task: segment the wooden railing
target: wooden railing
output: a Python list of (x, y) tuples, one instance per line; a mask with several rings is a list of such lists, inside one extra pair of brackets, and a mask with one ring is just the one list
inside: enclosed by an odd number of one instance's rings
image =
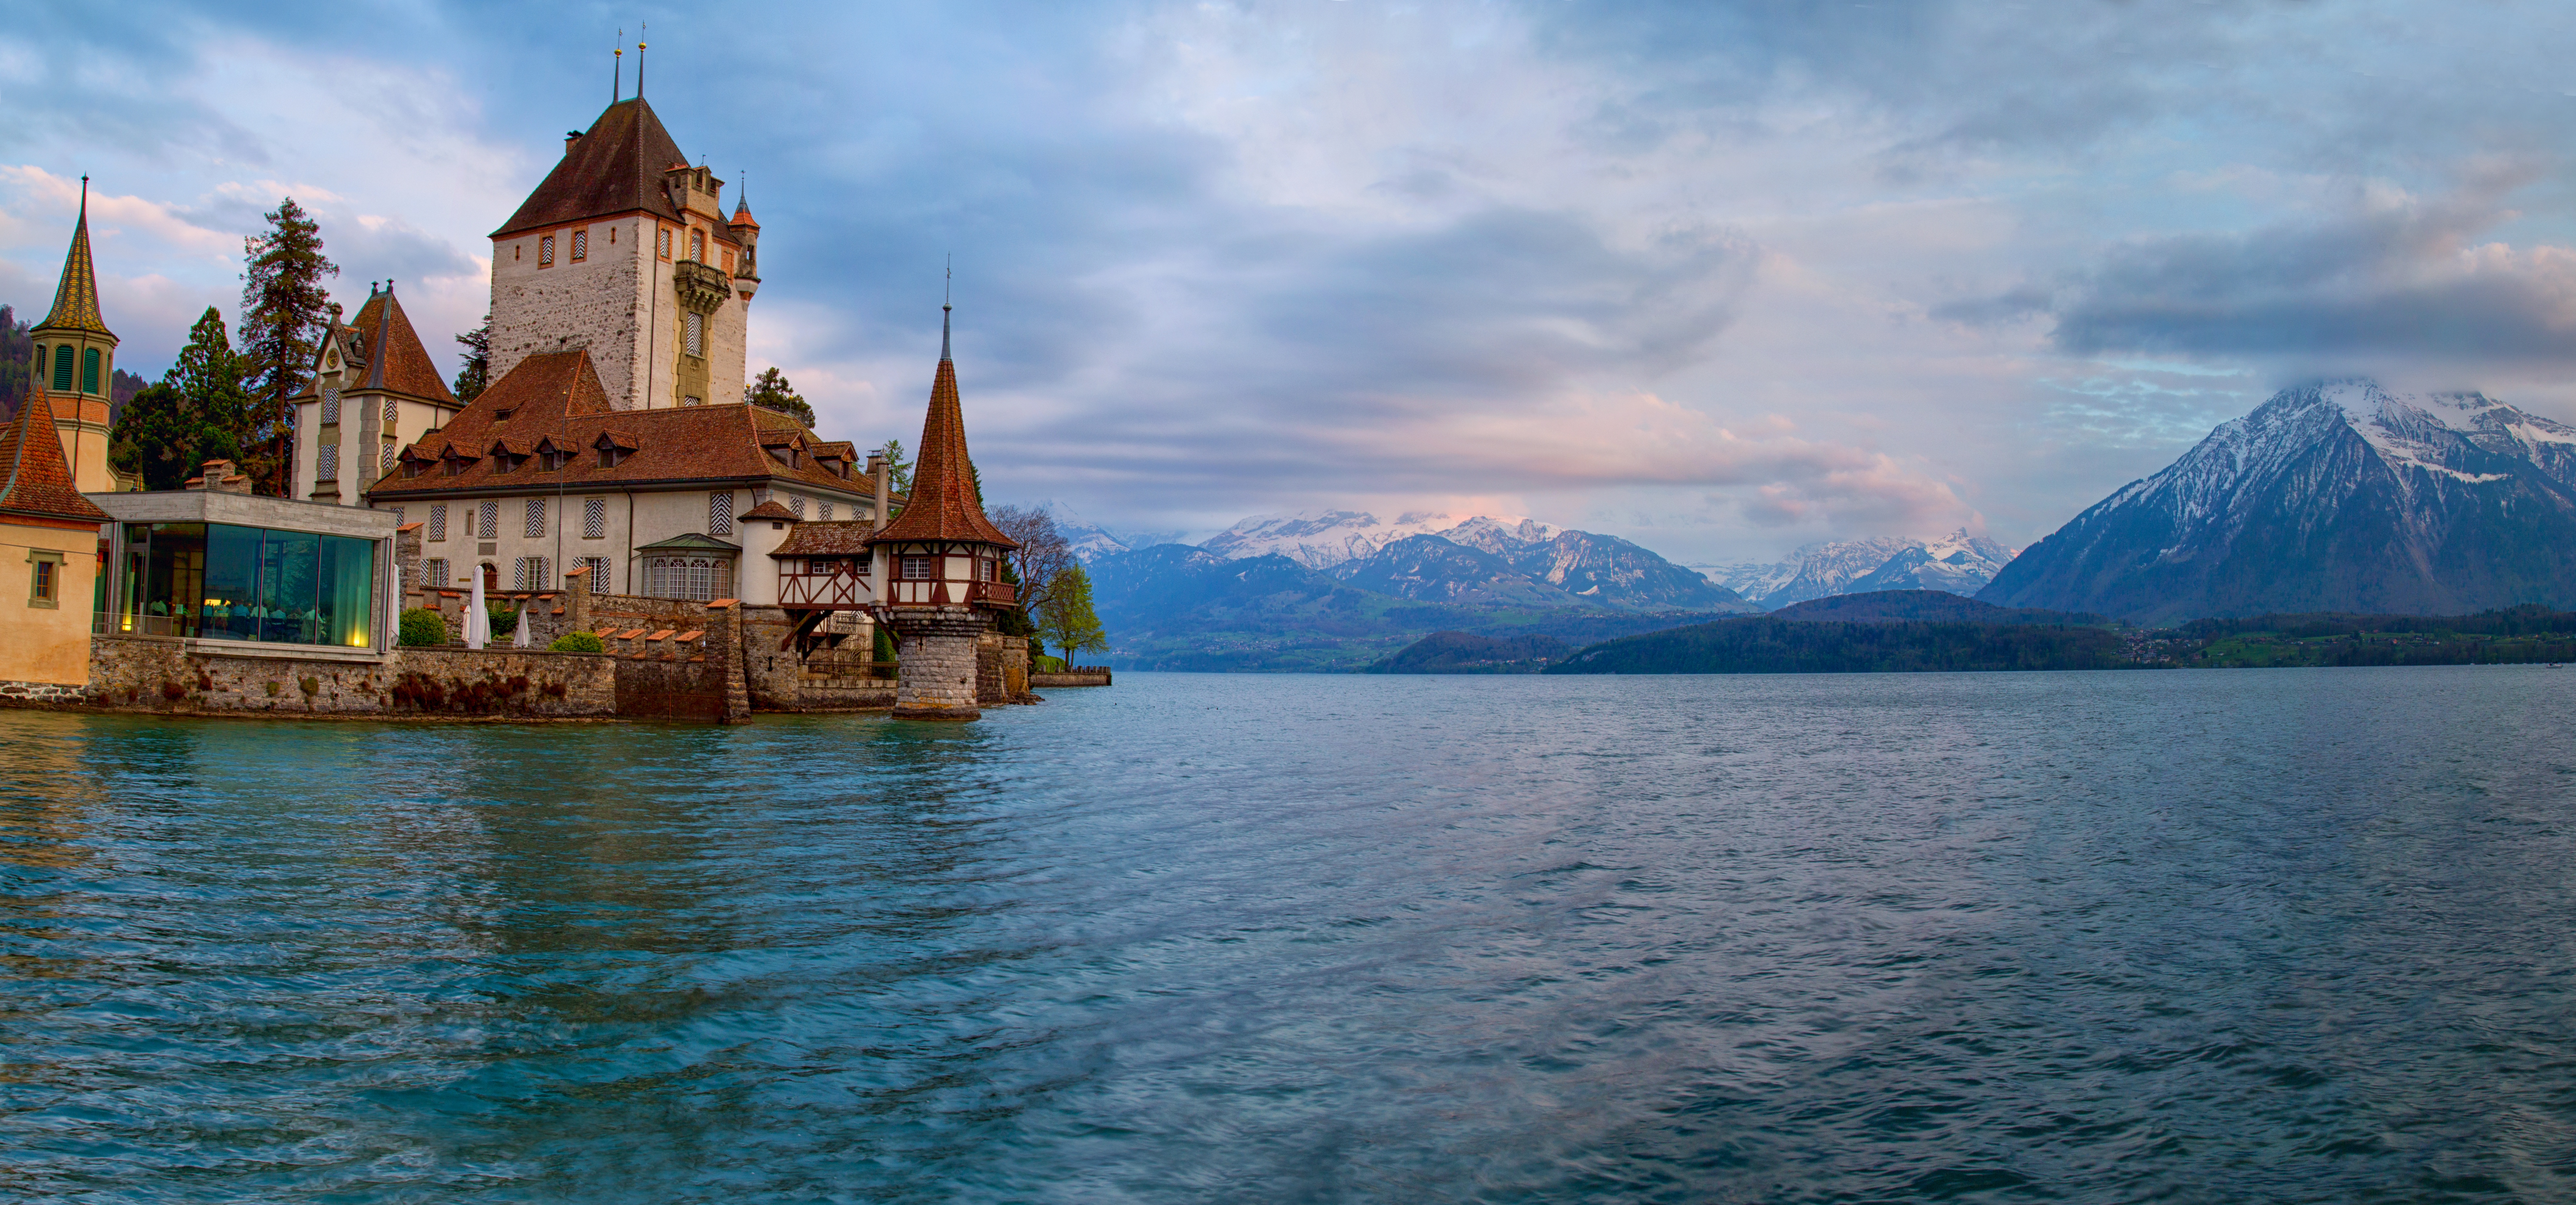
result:
[(782, 573), (779, 577), (779, 605), (783, 607), (820, 607), (855, 608), (867, 606), (875, 601), (874, 585), (867, 576), (834, 573), (828, 574)]

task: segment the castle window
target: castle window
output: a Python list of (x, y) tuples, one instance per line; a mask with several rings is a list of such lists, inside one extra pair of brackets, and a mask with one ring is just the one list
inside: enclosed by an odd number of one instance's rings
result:
[(100, 393), (101, 352), (93, 347), (84, 351), (82, 359), (82, 392), (93, 394)]
[(528, 538), (540, 538), (546, 534), (547, 514), (546, 500), (540, 498), (531, 498), (526, 501), (523, 535)]
[(594, 594), (606, 594), (613, 593), (610, 580), (611, 571), (609, 557), (587, 557), (582, 559), (582, 564), (590, 570), (587, 576), (590, 592)]
[(466, 458), (459, 456), (451, 456), (445, 460), (446, 475), (453, 477), (461, 476), (466, 472), (469, 462)]
[(53, 378), (51, 388), (56, 391), (69, 391), (72, 387), (73, 379), (74, 349), (68, 345), (56, 345), (55, 352)]
[(389, 471), (393, 468), (397, 458), (397, 445), (391, 441), (381, 444), (379, 473)]
[(448, 505), (441, 503), (432, 505), (430, 516), (428, 540), (436, 541), (447, 540)]
[(692, 230), (690, 234), (689, 247), (689, 257), (691, 261), (704, 262), (704, 231)]
[(926, 556), (906, 556), (901, 559), (901, 577), (907, 580), (928, 580), (933, 578), (933, 558)]
[(646, 560), (646, 596), (706, 601), (731, 594), (732, 568), (729, 560), (707, 557), (657, 557)]
[(671, 257), (672, 247), (672, 230), (666, 227), (658, 228), (657, 237), (657, 253), (660, 258), (666, 260)]
[(335, 444), (324, 444), (317, 450), (316, 481), (336, 481), (339, 446)]
[(582, 534), (584, 538), (604, 538), (606, 533), (606, 498), (589, 498), (584, 500), (583, 527)]
[(550, 589), (550, 566), (546, 557), (539, 556), (518, 557), (514, 569), (514, 590), (536, 591)]
[(498, 500), (488, 499), (480, 502), (479, 515), (479, 539), (488, 540), (497, 539), (498, 523)]
[(434, 558), (423, 561), (422, 580), (419, 584), (424, 589), (443, 587), (450, 584), (449, 561), (443, 558)]
[(730, 491), (720, 491), (709, 494), (708, 535), (726, 535), (732, 533), (734, 524), (734, 494)]
[(59, 609), (59, 601), (64, 554), (50, 550), (30, 550), (28, 557), (31, 567), (29, 606), (41, 609)]
[(398, 404), (393, 398), (387, 397), (383, 404), (383, 419), (389, 428), (398, 421)]
[(684, 347), (687, 354), (693, 356), (704, 356), (704, 316), (694, 311), (687, 313), (684, 318)]
[(555, 261), (555, 235), (544, 235), (539, 240), (539, 249), (538, 264), (540, 268), (551, 267)]
[(702, 401), (697, 395), (685, 395), (682, 399), (681, 403), (683, 407), (695, 407), (700, 405)]
[(624, 459), (626, 452), (609, 442), (604, 441), (599, 445), (600, 463), (603, 468), (614, 468)]
[(826, 522), (833, 521), (835, 512), (833, 503), (827, 501), (819, 502), (819, 519)]
[(806, 500), (802, 497), (793, 497), (789, 499), (791, 512), (801, 521), (806, 516)]
[(585, 260), (587, 255), (587, 230), (575, 230), (572, 238), (571, 259), (576, 262)]
[(327, 388), (323, 391), (321, 403), (321, 423), (325, 425), (337, 424), (341, 419), (341, 394), (337, 388)]

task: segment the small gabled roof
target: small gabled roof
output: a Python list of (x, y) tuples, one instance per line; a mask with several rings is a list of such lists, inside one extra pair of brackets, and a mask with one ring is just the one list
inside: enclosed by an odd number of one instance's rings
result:
[(630, 451), (638, 446), (637, 437), (630, 433), (612, 428), (602, 430), (592, 446), (611, 446)]
[(756, 519), (779, 520), (794, 522), (799, 521), (799, 517), (773, 498), (765, 500), (738, 517), (742, 519)]
[(535, 441), (524, 436), (503, 434), (494, 436), (486, 446), (487, 451), (494, 454), (508, 454), (522, 456), (534, 455)]
[(701, 533), (688, 533), (637, 547), (638, 552), (702, 551), (740, 553), (741, 547)]
[(873, 525), (870, 520), (799, 523), (771, 555), (778, 558), (867, 556)]
[(46, 389), (37, 388), (29, 390), (14, 421), (0, 429), (0, 516), (13, 515), (77, 522), (106, 522), (111, 518), (78, 491), (64, 454)]
[(87, 181), (85, 176), (79, 215), (51, 309), (44, 321), (33, 328), (34, 334), (54, 330), (75, 330), (115, 339), (115, 335), (104, 324), (97, 297), (96, 278), (86, 220)]
[(395, 296), (393, 282), (388, 279), (381, 293), (373, 294), (351, 323), (363, 340), (367, 369), (364, 387), (389, 390), (454, 406), (458, 403)]
[(685, 165), (687, 159), (641, 96), (612, 103), (583, 135), (568, 147), (562, 159), (507, 221), (489, 237), (498, 239), (523, 231), (641, 210), (674, 222), (682, 220), (665, 187), (664, 172), (671, 165)]

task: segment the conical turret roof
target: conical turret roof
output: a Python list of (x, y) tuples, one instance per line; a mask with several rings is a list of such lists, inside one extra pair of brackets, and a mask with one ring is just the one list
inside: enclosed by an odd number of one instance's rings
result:
[(34, 330), (77, 330), (114, 339), (115, 335), (105, 326), (98, 301), (95, 274), (86, 219), (86, 184), (85, 180), (79, 216), (51, 311)]
[(1012, 548), (1019, 546), (989, 520), (976, 498), (953, 362), (949, 350), (947, 307), (943, 307), (943, 346), (913, 472), (912, 491), (903, 512), (869, 542), (937, 540), (977, 541)]
[(391, 280), (380, 293), (373, 294), (350, 323), (363, 336), (367, 367), (363, 388), (381, 388), (452, 404), (455, 399), (396, 298)]

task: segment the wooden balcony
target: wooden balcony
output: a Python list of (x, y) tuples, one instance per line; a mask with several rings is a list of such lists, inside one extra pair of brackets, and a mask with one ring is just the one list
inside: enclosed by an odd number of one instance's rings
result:
[(785, 608), (861, 609), (876, 602), (872, 580), (868, 576), (846, 572), (821, 573), (780, 573), (778, 605)]

